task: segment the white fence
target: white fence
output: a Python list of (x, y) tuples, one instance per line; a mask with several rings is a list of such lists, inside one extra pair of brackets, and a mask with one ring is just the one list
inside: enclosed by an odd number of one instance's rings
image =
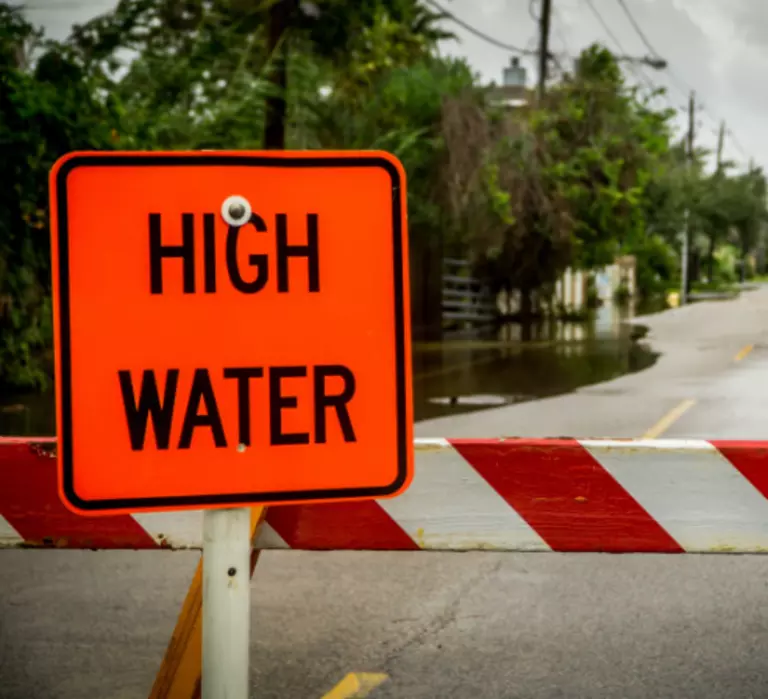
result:
[(454, 325), (459, 324), (476, 328), (491, 326), (498, 314), (498, 307), (490, 290), (482, 281), (468, 274), (470, 267), (467, 261), (452, 259), (444, 259), (444, 273), (442, 277), (442, 313), (443, 325)]

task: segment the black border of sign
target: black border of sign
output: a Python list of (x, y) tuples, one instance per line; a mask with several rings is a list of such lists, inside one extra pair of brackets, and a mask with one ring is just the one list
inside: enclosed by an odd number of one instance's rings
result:
[[(378, 155), (349, 157), (337, 156), (289, 157), (237, 154), (215, 154), (175, 155), (146, 153), (141, 155), (74, 155), (62, 164), (56, 175), (57, 226), (59, 294), (59, 347), (61, 372), (60, 383), (63, 492), (73, 506), (85, 512), (108, 512), (120, 510), (237, 504), (257, 504), (267, 502), (309, 502), (317, 500), (373, 498), (392, 494), (402, 486), (408, 475), (408, 462), (405, 347), (404, 292), (403, 209), (401, 199), (401, 176), (395, 165), (387, 159)], [(378, 487), (213, 495), (191, 495), (161, 498), (119, 498), (84, 500), (77, 495), (74, 486), (71, 356), (67, 190), (67, 177), (75, 168), (89, 165), (108, 166), (176, 166), (221, 165), (298, 168), (337, 167), (380, 167), (390, 175), (392, 186), (393, 250), (395, 301), (395, 356), (397, 428), (397, 477), (390, 485)]]

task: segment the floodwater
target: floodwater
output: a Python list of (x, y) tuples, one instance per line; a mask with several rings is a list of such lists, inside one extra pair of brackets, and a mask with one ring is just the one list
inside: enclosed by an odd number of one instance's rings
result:
[[(604, 381), (649, 367), (657, 358), (641, 340), (644, 328), (624, 322), (638, 313), (661, 310), (660, 306), (634, 309), (609, 305), (597, 309), (588, 320), (579, 322), (549, 322), (523, 327), (518, 324), (509, 324), (498, 329), (491, 337), (466, 336), (435, 343), (414, 344), (413, 350), (414, 415), (417, 420), (511, 404), (566, 393), (583, 386)], [(44, 394), (0, 397), (0, 435), (45, 436), (55, 434), (54, 399), (52, 391)]]
[(500, 328), (493, 338), (448, 340), (441, 343), (415, 345), (413, 350), (414, 410), (416, 421), (425, 419), (523, 402), (570, 392), (580, 387), (605, 381), (650, 367), (658, 357), (642, 340), (645, 330), (642, 326), (625, 322), (637, 314), (664, 309), (659, 306), (633, 309), (610, 305), (598, 308), (586, 322), (548, 322), (526, 328), (513, 324)]

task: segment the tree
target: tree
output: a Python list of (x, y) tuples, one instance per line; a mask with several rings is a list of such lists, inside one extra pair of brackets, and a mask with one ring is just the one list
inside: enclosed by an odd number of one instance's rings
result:
[(352, 89), (369, 86), (385, 71), (412, 65), (430, 55), (439, 40), (453, 38), (452, 34), (439, 28), (439, 21), (445, 18), (444, 14), (434, 12), (417, 0), (320, 0), (314, 4), (315, 11), (300, 13), (296, 23), (297, 28), (303, 31), (311, 44), (313, 53), (337, 66), (339, 79), (338, 87)]
[(647, 291), (662, 287), (677, 273), (683, 210), (690, 209), (693, 229), (708, 242), (710, 255), (736, 235), (744, 258), (764, 234), (765, 180), (760, 171), (734, 177), (727, 170), (707, 176), (701, 155), (690, 169), (680, 144), (673, 142), (669, 110), (654, 109), (653, 95), (626, 86), (613, 56), (598, 44), (585, 49), (574, 72), (549, 90), (546, 102), (511, 113), (496, 106), (465, 62), (439, 56), (436, 42), (450, 36), (440, 28), (441, 17), (420, 0), (289, 0), (286, 27), (276, 43), (268, 35), (268, 17), (275, 0), (120, 0), (115, 9), (77, 28), (65, 43), (48, 42), (15, 10), (0, 3), (0, 153), (12, 184), (0, 193), (0, 382), (37, 387), (44, 381), (45, 353), (50, 350), (50, 301), (47, 220), (47, 174), (56, 157), (73, 149), (253, 149), (263, 147), (267, 103), (282, 105), (278, 115), (288, 148), (386, 149), (402, 159), (408, 174), (414, 320), (439, 328), (442, 256), (468, 257), (496, 288), (520, 292), (523, 314), (531, 314), (534, 291), (547, 291), (568, 265), (588, 269), (612, 262), (618, 253), (637, 256), (639, 285)]
[[(382, 72), (409, 65), (428, 55), (438, 39), (448, 35), (436, 28), (439, 15), (428, 11), (416, 0), (319, 0), (315, 3), (290, 3), (285, 35), (280, 37), (274, 55), (270, 55), (267, 26), (268, 13), (275, 0), (254, 3), (243, 0), (120, 0), (115, 10), (75, 29), (70, 43), (82, 67), (119, 101), (124, 114), (122, 138), (125, 147), (162, 148), (248, 148), (261, 147), (266, 99), (288, 99), (289, 122), (319, 100), (317, 79), (321, 74), (332, 89), (360, 93), (360, 88), (369, 87)], [(288, 65), (290, 98), (283, 94), (282, 78), (275, 80), (273, 63), (282, 61), (283, 45), (289, 41), (294, 48)], [(301, 89), (290, 87), (296, 79)]]
[(751, 167), (748, 173), (737, 178), (742, 202), (734, 221), (734, 225), (738, 235), (741, 255), (741, 278), (743, 282), (746, 275), (747, 256), (756, 247), (768, 216), (766, 212), (766, 179), (761, 168)]
[(581, 53), (575, 73), (554, 96), (555, 104), (550, 110), (554, 116), (559, 160), (569, 166), (562, 173), (575, 222), (575, 264), (586, 269), (612, 263), (616, 255), (646, 234), (645, 198), (653, 180), (662, 174), (664, 161), (669, 151), (671, 110), (657, 111), (634, 89), (627, 89), (617, 63), (609, 51), (594, 44)]
[[(581, 53), (575, 73), (549, 91), (546, 102), (517, 116), (517, 127), (506, 134), (507, 147), (499, 162), (502, 185), (510, 197), (512, 221), (494, 252), (487, 256), (487, 268), (492, 271), (499, 287), (509, 286), (521, 292), (523, 316), (531, 310), (530, 295), (533, 290), (552, 284), (568, 265), (590, 269), (611, 263), (620, 252), (632, 252), (652, 261), (656, 269), (669, 273), (665, 234), (672, 226), (671, 220), (654, 220), (657, 230), (649, 236), (649, 215), (655, 204), (663, 203), (671, 214), (675, 180), (671, 175), (670, 140), (671, 111), (654, 111), (649, 99), (626, 87), (612, 54), (595, 44)], [(503, 120), (515, 120), (514, 114)]]
[(43, 40), (42, 34), (25, 20), (19, 10), (0, 3), (0, 157), (8, 185), (0, 189), (0, 384), (22, 387), (41, 387), (46, 380), (44, 351), (51, 347), (49, 235), (48, 230), (48, 173), (55, 160), (66, 152), (79, 149), (109, 149), (112, 145), (112, 126), (114, 119), (111, 100), (94, 93), (79, 67), (71, 59), (66, 46)]

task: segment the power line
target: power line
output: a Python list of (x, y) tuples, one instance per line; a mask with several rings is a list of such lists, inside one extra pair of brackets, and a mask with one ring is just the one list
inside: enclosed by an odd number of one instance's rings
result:
[[(749, 158), (749, 156), (735, 133), (731, 129), (727, 129), (727, 135), (730, 137), (731, 141), (738, 152), (745, 158)], [(719, 124), (723, 119), (719, 118), (719, 115), (714, 114), (706, 109), (703, 104), (700, 109), (700, 112), (710, 119), (713, 124)], [(716, 129), (713, 127), (712, 131), (716, 134)]]
[(526, 43), (525, 50), (527, 52), (535, 52), (535, 46), (537, 42), (538, 36), (537, 31), (533, 31), (529, 37)]
[[(557, 35), (564, 50), (561, 55), (564, 61), (573, 58), (573, 53), (561, 26), (561, 16), (555, 7), (552, 7), (552, 12), (553, 20), (552, 24)], [(566, 69), (557, 54), (552, 53), (551, 58), (563, 76), (566, 74)], [(538, 17), (533, 18), (538, 22)], [(531, 0), (531, 9), (533, 1)]]
[[(617, 1), (632, 25), (634, 29), (646, 47), (653, 57), (660, 58), (660, 54), (651, 43), (648, 38), (631, 12), (626, 4), (625, 0), (617, 0)], [(668, 67), (666, 71), (668, 75), (677, 88), (681, 91), (681, 96), (687, 101), (691, 88), (684, 84), (684, 82), (677, 77), (673, 70)]]
[(749, 157), (745, 149), (740, 142), (735, 133), (731, 130), (727, 128), (727, 133), (730, 137), (733, 143), (736, 148), (745, 159)]
[(670, 69), (667, 69), (667, 73), (673, 85), (680, 93), (683, 98), (687, 99), (691, 89), (691, 87), (685, 83), (682, 79), (678, 77), (674, 71)]
[[(457, 24), (472, 34), (488, 43), (504, 50), (521, 55), (538, 56), (538, 50), (529, 48), (530, 40), (525, 49), (501, 41), (487, 34), (453, 14), (435, 0), (423, 0), (438, 11), (446, 18)], [(652, 90), (653, 86), (643, 74), (638, 75), (630, 62), (630, 69), (637, 78), (644, 80)], [(562, 33), (556, 28), (566, 49), (565, 58), (573, 58)], [(557, 56), (550, 52), (548, 58), (554, 61), (562, 71), (562, 67)], [(529, 8), (530, 15), (535, 19), (533, 11), (533, 0), (530, 1)], [(602, 24), (602, 18), (596, 13), (599, 18)], [(624, 53), (620, 46), (619, 50)]]
[[(659, 57), (659, 54), (651, 43), (646, 35), (629, 9), (625, 0), (617, 0), (634, 29), (646, 47), (654, 57)], [(687, 99), (688, 94), (692, 91), (691, 87), (683, 80), (671, 69), (667, 69), (667, 73), (672, 83), (680, 92), (683, 97)], [(743, 147), (733, 131), (728, 130), (728, 134), (737, 150), (745, 157), (748, 157)], [(706, 116), (716, 125), (722, 120), (705, 109), (702, 104), (698, 110)]]
[(651, 44), (627, 6), (625, 0), (618, 0), (618, 2), (637, 33), (647, 48), (654, 57), (659, 57), (659, 54)]
[[(651, 43), (648, 38), (631, 12), (626, 4), (625, 0), (617, 0), (617, 1), (638, 35), (646, 47), (653, 57), (660, 58), (660, 54)], [(685, 85), (684, 81), (680, 80), (672, 69), (667, 67), (667, 74), (675, 85), (681, 92), (681, 96), (687, 100), (691, 90), (690, 86)]]
[[(585, 0), (590, 10), (598, 21), (609, 38), (618, 50), (620, 55), (626, 55), (626, 51), (608, 24), (599, 12), (594, 4), (593, 0)], [(635, 78), (645, 83), (652, 90), (653, 86), (647, 78), (642, 72), (638, 73), (633, 64), (629, 63), (628, 69)]]
[(599, 22), (608, 36), (613, 42), (621, 54), (627, 54), (620, 42), (612, 31), (610, 27), (596, 8), (592, 0), (585, 0), (586, 3), (595, 17)]
[[(585, 0), (587, 5), (606, 33), (618, 50), (621, 55), (627, 55), (627, 53), (618, 39), (608, 24), (599, 12), (594, 4), (593, 0)], [(656, 90), (653, 84), (642, 71), (637, 68), (632, 62), (629, 62), (628, 67), (629, 72), (639, 81), (644, 82), (649, 89)]]
[(557, 21), (554, 23), (555, 31), (567, 54), (571, 54), (572, 52), (566, 39), (563, 31), (561, 25), (561, 18), (559, 14), (556, 9), (553, 12), (554, 17)]
[(446, 17), (477, 37), (493, 45), (510, 52), (525, 55), (536, 55), (538, 52), (534, 50), (526, 50), (500, 41), (477, 29), (447, 10), (434, 0), (425, 0), (425, 2), (435, 8)]
[[(450, 12), (435, 0), (424, 1), (440, 12), (445, 17), (463, 28), (470, 33), (492, 45), (509, 52), (521, 55), (538, 56), (538, 50), (530, 48), (521, 48), (501, 41), (483, 32)], [(594, 4), (593, 0), (584, 0), (593, 14), (600, 24), (608, 37), (616, 47), (621, 55), (628, 55), (615, 34)], [(635, 30), (652, 56), (660, 59), (660, 54), (656, 50), (630, 11), (624, 0), (617, 0)], [(682, 97), (687, 100), (691, 88), (668, 67), (667, 72), (673, 86), (680, 92)], [(656, 87), (642, 71), (630, 61), (626, 67), (636, 80), (645, 84), (650, 90), (655, 91)], [(734, 132), (729, 129), (728, 133), (734, 145), (743, 156), (747, 157), (746, 151), (740, 143)], [(704, 114), (715, 123), (721, 121), (700, 106), (699, 111)], [(570, 50), (561, 32), (555, 27), (569, 55)], [(550, 55), (561, 70), (563, 69), (556, 56)], [(529, 1), (529, 12), (533, 16), (533, 0)]]

